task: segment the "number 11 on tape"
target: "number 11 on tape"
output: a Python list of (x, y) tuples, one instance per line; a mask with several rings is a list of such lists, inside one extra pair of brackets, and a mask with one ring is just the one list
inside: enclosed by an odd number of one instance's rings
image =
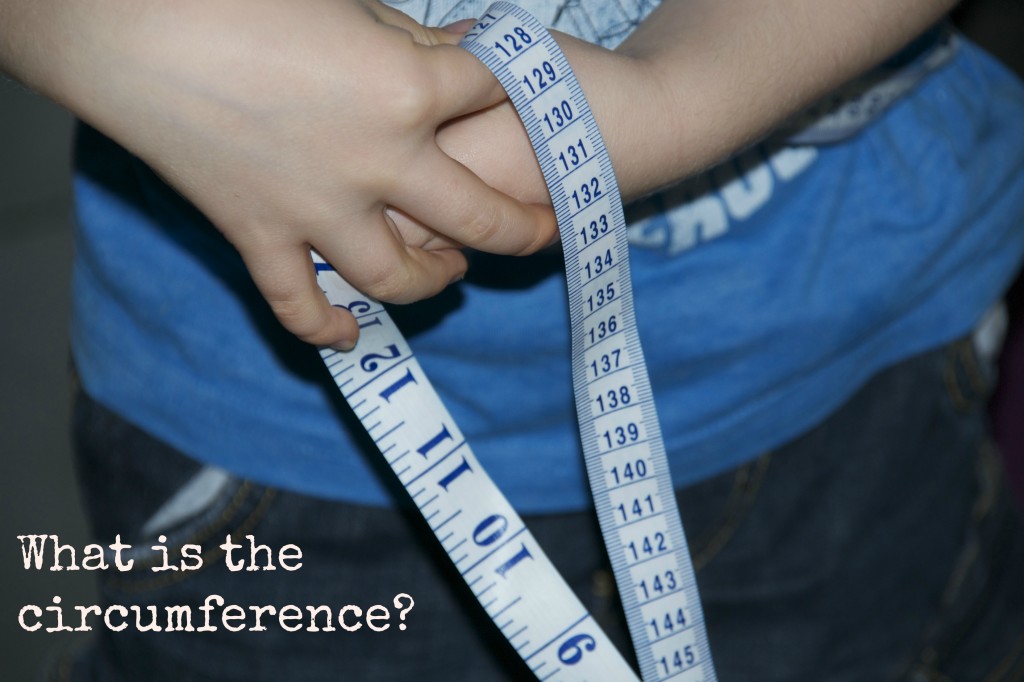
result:
[[(591, 490), (644, 682), (667, 680), (714, 682), (715, 677), (692, 565), (679, 516), (634, 315), (624, 217), (615, 178), (605, 146), (575, 76), (554, 40), (537, 20), (509, 2), (492, 4), (461, 43), (495, 73), (523, 120), (552, 197), (564, 249), (571, 321), (573, 380), (580, 434)], [(628, 682), (638, 677), (566, 584), (517, 514), (481, 466), (383, 306), (359, 293), (314, 253), (318, 281), (332, 304), (351, 310), (361, 325), (358, 348), (344, 354), (326, 348), (320, 352), (334, 380), (486, 612), (540, 680)]]

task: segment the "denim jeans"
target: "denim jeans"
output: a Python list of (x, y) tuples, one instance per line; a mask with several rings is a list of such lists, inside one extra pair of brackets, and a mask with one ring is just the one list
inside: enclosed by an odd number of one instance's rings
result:
[[(1024, 531), (1002, 481), (999, 460), (987, 442), (983, 406), (990, 382), (966, 341), (909, 359), (875, 377), (836, 413), (799, 439), (738, 469), (679, 492), (680, 506), (695, 562), (717, 670), (722, 681), (825, 681), (992, 682), (1024, 679)], [(164, 632), (111, 631), (99, 626), (46, 675), (52, 680), (112, 682), (466, 680), (529, 680), (531, 675), (485, 617), (414, 511), (362, 507), (320, 500), (226, 476), (204, 503), (163, 531), (173, 564), (185, 543), (202, 547), (202, 570), (152, 572), (153, 515), (204, 467), (157, 441), (81, 394), (75, 412), (78, 470), (97, 542), (121, 541), (140, 548), (133, 571), (105, 571), (101, 578), (102, 605), (191, 606), (196, 615), (209, 594), (236, 605), (358, 606), (386, 605), (393, 612), (387, 631), (285, 632), (274, 618), (265, 618), (266, 631)], [(585, 604), (625, 652), (629, 641), (593, 515), (581, 513), (526, 518), (528, 525)], [(220, 545), (229, 534), (247, 550), (246, 534), (273, 548), (295, 543), (303, 552), (300, 571), (227, 571)], [(402, 592), (416, 600), (401, 622), (393, 600)]]

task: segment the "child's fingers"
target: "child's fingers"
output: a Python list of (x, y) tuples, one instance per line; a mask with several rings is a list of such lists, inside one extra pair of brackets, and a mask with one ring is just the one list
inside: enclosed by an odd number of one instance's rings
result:
[(421, 52), (435, 75), (435, 83), (440, 95), (436, 101), (437, 120), (439, 124), (445, 121), (488, 108), (507, 99), (507, 94), (491, 71), (471, 53), (455, 45), (446, 44), (423, 48)]
[(380, 223), (358, 233), (358, 238), (351, 233), (328, 244), (316, 244), (317, 251), (340, 272), (350, 284), (374, 298), (393, 303), (408, 303), (427, 298), (441, 291), (446, 286), (464, 275), (467, 265), (465, 258), (458, 249), (444, 248), (429, 251), (405, 244), (399, 234), (387, 225), (383, 213), (377, 219)]
[(402, 241), (410, 247), (426, 250), (449, 249), (459, 249), (464, 248), (464, 244), (458, 243), (449, 237), (434, 230), (399, 209), (388, 207), (386, 211), (386, 216)]
[[(385, 223), (382, 215), (381, 224), (363, 232), (357, 240), (349, 236), (331, 243), (314, 245), (318, 252), (358, 289), (379, 300), (397, 303), (407, 303), (432, 296), (465, 274), (467, 263), (460, 251), (451, 248), (427, 251), (407, 246)], [(269, 244), (245, 250), (243, 256), (256, 284), (275, 316), (286, 329), (308, 343), (345, 350), (355, 345), (359, 335), (358, 323), (348, 311), (330, 305), (316, 281), (315, 272), (307, 245)]]
[(533, 252), (549, 244), (557, 231), (557, 223), (552, 208), (519, 202), (488, 185), (468, 169), (438, 150), (436, 154), (425, 155), (412, 170), (416, 177), (430, 180), (402, 185), (396, 197), (396, 205), (430, 228), (456, 242), (476, 249), (498, 254), (519, 255)]
[(315, 272), (308, 247), (301, 245), (278, 245), (242, 254), (258, 288), (269, 304), (273, 313), (286, 329), (308, 343), (346, 350), (355, 345), (359, 332), (358, 325), (351, 313), (330, 305), (316, 281)]

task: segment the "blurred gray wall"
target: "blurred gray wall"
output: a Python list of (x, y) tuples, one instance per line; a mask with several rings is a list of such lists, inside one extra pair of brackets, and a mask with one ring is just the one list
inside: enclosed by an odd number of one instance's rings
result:
[(92, 578), (83, 572), (24, 571), (18, 534), (58, 534), (64, 542), (84, 543), (87, 532), (79, 508), (70, 459), (68, 432), (68, 286), (71, 256), (69, 155), (72, 119), (59, 109), (0, 76), (0, 585), (0, 633), (4, 654), (0, 659), (0, 680), (15, 682), (34, 680), (41, 661), (49, 657), (54, 648), (82, 640), (83, 634), (62, 635), (23, 631), (17, 623), (18, 612), (24, 604), (51, 605), (53, 596), (60, 595), (65, 605), (96, 603)]

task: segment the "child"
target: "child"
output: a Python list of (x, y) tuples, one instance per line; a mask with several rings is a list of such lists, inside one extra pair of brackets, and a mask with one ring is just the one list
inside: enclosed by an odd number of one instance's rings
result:
[[(422, 28), (484, 12), (482, 3), (395, 2), (418, 21), (374, 2), (246, 2), (115, 5), (4, 1), (0, 6), (0, 65), (85, 119), (77, 146), (78, 243), (72, 344), (83, 388), (75, 415), (82, 479), (97, 536), (147, 547), (163, 534), (169, 547), (197, 544), (216, 558), (226, 535), (303, 548), (303, 569), (234, 574), (210, 559), (203, 570), (156, 580), (148, 569), (105, 578), (108, 604), (200, 605), (210, 593), (239, 605), (389, 603), (398, 592), (415, 597), (406, 630), (313, 635), (283, 632), (101, 633), (101, 645), (75, 664), (80, 679), (522, 679), (523, 669), (473, 605), (340, 402), (310, 343), (350, 347), (358, 331), (351, 318), (323, 302), (307, 260), (312, 245), (367, 294), (407, 303), (467, 277), (426, 302), (395, 309), (400, 324), (474, 449), (596, 616), (624, 641), (590, 515), (570, 398), (566, 318), (557, 256), (545, 252), (524, 260), (459, 251), (461, 245), (502, 255), (534, 252), (552, 239), (552, 215), (522, 131), (491, 78), (455, 45), (462, 23), (447, 31)], [(885, 679), (927, 673), (972, 680), (1006, 669), (1021, 633), (1021, 534), (987, 455), (979, 402), (990, 381), (965, 338), (999, 297), (1024, 253), (1024, 142), (1012, 133), (1024, 110), (1021, 85), (969, 43), (934, 25), (952, 3), (694, 1), (668, 4), (526, 3), (548, 24), (584, 39), (559, 38), (596, 112), (626, 197), (638, 199), (630, 226), (638, 315), (721, 679)], [(183, 511), (167, 523), (168, 500)]]

